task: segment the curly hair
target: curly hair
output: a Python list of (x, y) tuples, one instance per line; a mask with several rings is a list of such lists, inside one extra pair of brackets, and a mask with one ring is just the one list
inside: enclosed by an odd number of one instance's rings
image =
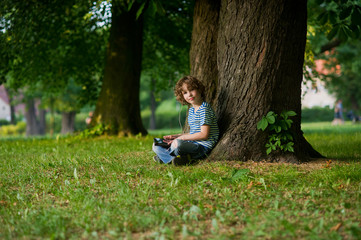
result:
[(176, 83), (174, 90), (174, 93), (176, 97), (176, 100), (183, 105), (191, 105), (183, 98), (182, 87), (185, 83), (190, 91), (196, 89), (201, 95), (202, 99), (206, 98), (205, 97), (205, 88), (203, 84), (196, 78), (192, 76), (186, 76), (182, 78)]

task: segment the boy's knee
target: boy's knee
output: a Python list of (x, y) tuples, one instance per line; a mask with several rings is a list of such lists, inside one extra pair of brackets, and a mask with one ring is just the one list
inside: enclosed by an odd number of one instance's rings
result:
[(176, 139), (172, 142), (171, 147), (171, 149), (173, 153), (173, 154), (178, 155), (180, 155), (182, 152), (183, 140)]
[(153, 153), (154, 151), (157, 155), (159, 151), (159, 149), (160, 147), (155, 145), (155, 143), (153, 143), (152, 147)]
[(178, 140), (177, 144), (177, 148), (180, 155), (181, 154), (187, 153), (187, 145), (186, 147), (187, 143), (186, 145), (187, 142), (182, 140)]
[(183, 141), (178, 139), (175, 139), (172, 143), (172, 148), (175, 149), (179, 148), (182, 144)]

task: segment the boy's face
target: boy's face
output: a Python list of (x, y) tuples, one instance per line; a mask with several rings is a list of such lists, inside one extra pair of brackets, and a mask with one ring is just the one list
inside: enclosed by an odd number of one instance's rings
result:
[(189, 89), (187, 84), (183, 84), (182, 89), (183, 99), (184, 97), (185, 101), (192, 105), (193, 107), (195, 106), (199, 106), (202, 104), (203, 100), (201, 96), (201, 95), (197, 89)]

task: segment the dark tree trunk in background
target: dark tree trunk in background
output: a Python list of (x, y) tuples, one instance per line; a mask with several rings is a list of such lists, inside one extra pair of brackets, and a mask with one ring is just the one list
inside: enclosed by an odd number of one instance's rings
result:
[(11, 102), (12, 99), (10, 99), (10, 114), (11, 118), (10, 122), (12, 125), (16, 125), (17, 121), (16, 122), (15, 107)]
[(40, 126), (39, 119), (38, 121), (36, 110), (35, 103), (34, 99), (31, 98), (26, 101), (25, 115), (26, 121), (26, 135), (29, 136), (37, 135), (41, 135), (43, 134), (41, 129)]
[(140, 113), (140, 106), (139, 97), (142, 47), (142, 42), (143, 20), (142, 14), (136, 21), (136, 13), (139, 8), (139, 4), (135, 2), (130, 11), (126, 11), (126, 1), (112, 1), (112, 23), (108, 45), (106, 63), (102, 89), (95, 110), (91, 125), (95, 125), (101, 123), (111, 128), (110, 134), (118, 134), (125, 135), (142, 133), (144, 136), (147, 132), (142, 123)]
[(45, 135), (46, 131), (46, 110), (44, 109), (38, 109), (39, 115), (39, 131), (40, 135)]
[(10, 116), (11, 118), (10, 123), (13, 125), (17, 124), (16, 123), (15, 106), (14, 106), (12, 94), (11, 95), (10, 90), (5, 87), (4, 88), (5, 90), (9, 100), (10, 110)]
[(156, 106), (157, 108), (156, 103), (155, 94), (153, 90), (151, 90), (150, 93), (150, 107), (151, 111), (150, 122), (150, 129), (154, 130), (155, 128), (156, 130)]
[[(268, 159), (277, 161), (300, 162), (306, 161), (313, 157), (321, 157), (304, 138), (301, 129), (301, 93), (302, 71), (306, 38), (307, 0), (290, 1), (286, 0), (273, 1), (259, 0), (232, 1), (222, 0), (220, 6), (218, 1), (204, 0), (198, 0), (195, 6), (194, 22), (191, 52), (191, 72), (205, 83), (206, 89), (211, 91), (207, 98), (214, 108), (218, 117), (221, 134), (219, 142), (211, 154), (211, 158), (216, 159), (239, 160), (258, 160)], [(257, 129), (257, 123), (269, 110), (279, 113), (284, 110), (294, 110), (297, 114), (291, 129), (294, 133), (295, 153), (278, 152), (267, 156), (265, 152), (265, 145), (267, 138), (267, 134)]]
[(74, 111), (70, 112), (62, 112), (62, 123), (61, 134), (64, 134), (73, 133), (75, 129), (75, 120), (76, 112)]

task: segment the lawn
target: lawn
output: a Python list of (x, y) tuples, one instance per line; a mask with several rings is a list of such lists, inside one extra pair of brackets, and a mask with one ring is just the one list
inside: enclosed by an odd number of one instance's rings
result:
[[(296, 165), (230, 161), (203, 162), (192, 166), (178, 167), (155, 164), (152, 159), (151, 145), (153, 136), (124, 138), (104, 137), (93, 139), (62, 138), (54, 139), (10, 139), (0, 140), (0, 239), (117, 239), (121, 238), (132, 239), (361, 239), (361, 125), (332, 126), (328, 123), (303, 124), (305, 135), (309, 142), (326, 157), (306, 164)], [(153, 131), (152, 135), (162, 135), (161, 131)]]

